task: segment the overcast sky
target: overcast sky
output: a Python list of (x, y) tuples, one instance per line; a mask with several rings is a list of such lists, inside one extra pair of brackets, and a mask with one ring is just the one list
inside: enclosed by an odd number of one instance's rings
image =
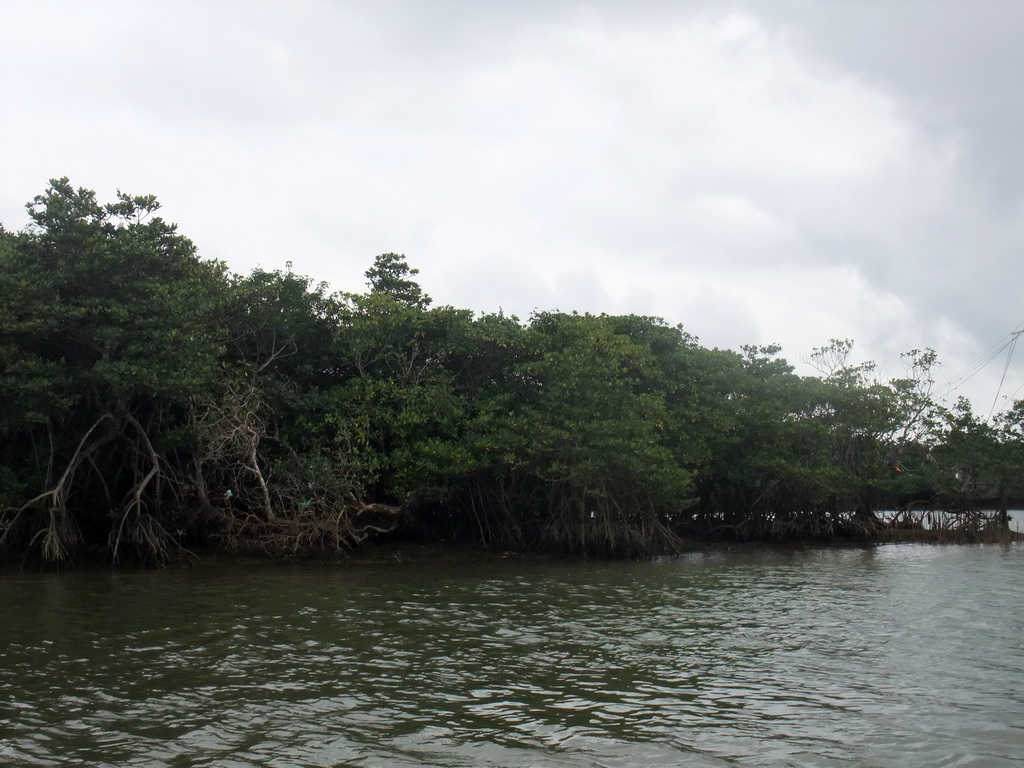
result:
[[(237, 272), (286, 265), (344, 291), (361, 291), (375, 254), (404, 252), (436, 304), (520, 315), (551, 309), (659, 315), (698, 336), (705, 347), (779, 343), (801, 373), (813, 372), (798, 361), (832, 338), (853, 338), (857, 360), (875, 359), (888, 374), (901, 375), (899, 351), (932, 346), (940, 355), (939, 386), (958, 378), (1024, 327), (1024, 88), (1024, 3), (1019, 0), (712, 0), (565, 2), (558, 0), (421, 0), (233, 2), (66, 2), (5, 0), (0, 43), (0, 224), (16, 231), (28, 222), (23, 206), (54, 177), (65, 176), (110, 201), (116, 190), (156, 196), (205, 257), (225, 260)], [(983, 415), (1024, 394), (1024, 350), (999, 386), (1007, 356), (1005, 349), (960, 389)]]

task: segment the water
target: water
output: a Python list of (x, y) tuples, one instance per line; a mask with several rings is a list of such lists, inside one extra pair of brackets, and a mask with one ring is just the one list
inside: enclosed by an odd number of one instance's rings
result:
[(698, 555), (652, 563), (486, 562), (218, 569), (0, 576), (0, 765), (11, 766), (438, 766), (1024, 766), (1024, 547), (889, 546), (872, 549)]

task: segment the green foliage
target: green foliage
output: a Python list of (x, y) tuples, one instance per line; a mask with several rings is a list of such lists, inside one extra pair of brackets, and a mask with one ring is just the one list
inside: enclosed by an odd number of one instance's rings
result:
[(9, 330), (23, 352), (39, 365), (58, 364), (66, 376), (75, 377), (77, 394), (87, 391), (98, 396), (181, 395), (214, 380), (221, 342), (210, 320), (220, 298), (227, 272), (222, 264), (198, 260), (192, 243), (154, 213), (160, 208), (152, 197), (130, 197), (118, 192), (118, 203), (100, 207), (91, 191), (72, 189), (66, 179), (60, 179), (28, 206), (33, 225), (18, 241), (17, 256), (6, 278), (20, 323)]
[(536, 315), (525, 331), (506, 324), (500, 316), (487, 318), (488, 354), (473, 361), (490, 373), (485, 385), (473, 388), (477, 394), (471, 428), (475, 472), (464, 496), (472, 505), (480, 538), (504, 546), (529, 545), (575, 551), (627, 555), (671, 548), (677, 542), (670, 530), (672, 515), (684, 505), (690, 488), (690, 474), (676, 463), (665, 441), (666, 403), (651, 381), (658, 373), (651, 352), (617, 331), (618, 318), (545, 313)]
[(227, 273), (222, 264), (198, 260), (193, 244), (155, 214), (159, 207), (155, 199), (118, 194), (116, 203), (100, 205), (91, 191), (72, 188), (66, 179), (59, 179), (27, 206), (33, 223), (22, 235), (6, 236), (0, 254), (4, 302), (0, 314), (0, 349), (6, 374), (0, 378), (0, 394), (13, 405), (0, 427), (7, 437), (0, 461), (26, 492), (0, 512), (0, 543), (35, 545), (46, 559), (63, 559), (77, 543), (107, 536), (115, 555), (132, 546), (141, 556), (164, 556), (172, 538), (166, 504), (179, 485), (166, 468), (156, 444), (162, 427), (182, 417), (184, 400), (193, 392), (212, 386), (218, 379), (223, 337), (214, 319), (222, 300)]
[(376, 257), (374, 264), (365, 274), (372, 293), (388, 297), (396, 302), (418, 309), (425, 309), (431, 302), (430, 297), (423, 293), (418, 283), (411, 279), (418, 274), (419, 270), (410, 268), (403, 255), (392, 253), (385, 253)]
[(1024, 401), (1017, 401), (1012, 408), (998, 416), (994, 422), (983, 421), (973, 413), (968, 402), (963, 398), (945, 415), (942, 438), (932, 451), (932, 460), (938, 469), (936, 485), (942, 508), (966, 517), (970, 523), (972, 514), (977, 512), (982, 503), (994, 504), (1001, 511), (1005, 528), (1007, 507), (1024, 499), (1024, 476), (1020, 470), (1024, 465), (1024, 428)]
[(905, 354), (906, 376), (883, 381), (872, 362), (853, 363), (853, 341), (833, 339), (808, 357), (819, 376), (798, 376), (776, 345), (742, 347), (740, 352), (704, 348), (682, 328), (652, 317), (537, 313), (525, 324), (514, 317), (430, 305), (404, 255), (382, 253), (367, 272), (368, 293), (339, 294), (290, 268), (233, 276), (222, 263), (200, 259), (193, 244), (160, 217), (156, 198), (119, 193), (109, 205), (60, 178), (27, 206), (33, 223), (22, 233), (0, 232), (0, 431), (0, 552), (57, 562), (102, 549), (113, 560), (165, 561), (193, 542), (281, 552), (354, 546), (370, 535), (391, 532), (507, 548), (532, 548), (635, 557), (675, 550), (685, 537), (796, 538), (873, 537), (890, 523), (878, 510), (900, 509), (903, 522), (919, 524), (924, 510), (944, 510), (971, 525), (982, 525), (981, 504), (1007, 505), (1024, 497), (1024, 405), (1018, 403), (991, 423), (976, 418), (966, 401), (947, 413), (930, 396), (938, 360), (931, 349)]

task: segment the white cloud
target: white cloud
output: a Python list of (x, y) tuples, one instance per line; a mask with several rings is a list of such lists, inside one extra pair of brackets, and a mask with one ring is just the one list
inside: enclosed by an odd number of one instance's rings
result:
[(919, 120), (921, 105), (879, 77), (805, 43), (822, 28), (766, 16), (759, 4), (718, 3), (664, 4), (524, 4), (502, 9), (455, 4), (309, 2), (289, 4), (184, 4), (169, 13), (144, 4), (115, 2), (83, 5), (14, 2), (0, 36), (0, 59), (2, 99), (14, 117), (0, 124), (0, 156), (7, 183), (0, 192), (0, 220), (10, 228), (24, 224), (22, 204), (58, 174), (110, 197), (115, 188), (156, 194), (205, 255), (225, 259), (239, 271), (294, 262), (296, 269), (356, 291), (375, 253), (405, 252), (438, 303), (515, 313), (554, 308), (663, 315), (719, 347), (780, 341), (791, 360), (833, 337), (853, 337), (865, 355), (894, 359), (897, 350), (932, 345), (954, 357), (1017, 324), (1021, 293), (1011, 273), (1024, 238), (1024, 208), (981, 196), (965, 180), (970, 124), (943, 134)]

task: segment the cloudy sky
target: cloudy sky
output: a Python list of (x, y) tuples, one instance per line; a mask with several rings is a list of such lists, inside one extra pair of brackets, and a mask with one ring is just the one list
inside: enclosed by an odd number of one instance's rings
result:
[(854, 338), (857, 361), (874, 358), (889, 375), (901, 375), (899, 352), (928, 346), (939, 351), (941, 392), (991, 358), (991, 362), (949, 395), (967, 394), (983, 415), (1024, 394), (1024, 350), (1003, 375), (1011, 332), (1024, 328), (1024, 90), (1024, 3), (1014, 0), (593, 0), (475, 0), (72, 2), (6, 0), (0, 38), (0, 222), (12, 230), (26, 225), (25, 203), (59, 175), (110, 200), (116, 191), (155, 194), (204, 256), (224, 260), (238, 272), (286, 265), (344, 291), (359, 291), (376, 253), (404, 252), (436, 304), (520, 315), (551, 309), (658, 315), (684, 326), (707, 346), (780, 343), (800, 373), (812, 372), (798, 361), (832, 338)]

